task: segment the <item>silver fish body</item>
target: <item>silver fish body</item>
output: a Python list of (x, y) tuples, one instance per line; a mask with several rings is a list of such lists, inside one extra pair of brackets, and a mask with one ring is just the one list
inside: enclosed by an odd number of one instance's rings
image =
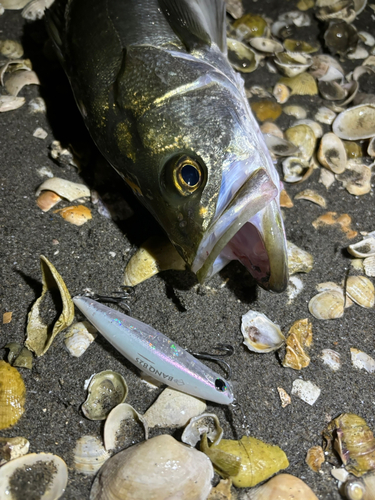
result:
[(138, 368), (165, 384), (188, 394), (220, 404), (230, 404), (233, 400), (233, 393), (230, 383), (175, 343), (170, 339), (150, 326), (104, 305), (90, 298), (78, 296), (73, 298), (75, 304), (99, 332), (120, 352)]
[(287, 258), (284, 231), (279, 206), (280, 182), (259, 128), (252, 114), (244, 91), (243, 80), (231, 67), (226, 57), (225, 5), (223, 0), (57, 0), (47, 16), (48, 28), (58, 50), (75, 95), (76, 101), (91, 135), (102, 153), (127, 183), (164, 229), (173, 244), (201, 281), (216, 273), (231, 260), (240, 260), (264, 289), (283, 291), (287, 283)]

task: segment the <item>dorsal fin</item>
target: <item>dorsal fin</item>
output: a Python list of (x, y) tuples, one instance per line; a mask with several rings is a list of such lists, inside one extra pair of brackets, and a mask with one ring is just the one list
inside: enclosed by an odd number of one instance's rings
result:
[(226, 52), (225, 4), (224, 0), (159, 0), (160, 6), (170, 25), (188, 49), (191, 50), (198, 45), (216, 43), (222, 52)]
[(48, 33), (55, 47), (56, 51), (61, 63), (64, 65), (64, 43), (65, 21), (65, 14), (68, 3), (68, 0), (56, 0), (51, 6), (50, 8), (46, 9), (45, 18), (45, 22)]

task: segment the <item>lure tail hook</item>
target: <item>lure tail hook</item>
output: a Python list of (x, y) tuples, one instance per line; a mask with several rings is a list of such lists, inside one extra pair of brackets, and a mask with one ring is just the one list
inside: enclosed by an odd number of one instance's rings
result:
[(111, 303), (119, 305), (121, 308), (126, 309), (130, 314), (131, 308), (126, 302), (130, 297), (134, 295), (134, 288), (129, 286), (120, 286), (124, 290), (111, 292), (115, 295), (103, 295), (95, 293), (90, 293), (86, 295), (99, 302), (106, 303)]
[(214, 350), (222, 351), (222, 353), (217, 354), (213, 354), (205, 352), (201, 352), (197, 353), (189, 351), (193, 356), (199, 359), (211, 360), (219, 363), (223, 363), (227, 370), (227, 374), (226, 379), (229, 381), (232, 377), (232, 370), (229, 364), (222, 357), (232, 356), (234, 352), (234, 347), (230, 344), (226, 344), (220, 343), (213, 347)]

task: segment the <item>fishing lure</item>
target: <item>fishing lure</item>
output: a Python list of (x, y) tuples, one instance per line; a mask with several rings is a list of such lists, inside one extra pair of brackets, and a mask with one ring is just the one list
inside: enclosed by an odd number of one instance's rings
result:
[(227, 405), (233, 402), (234, 397), (231, 384), (167, 337), (150, 326), (104, 305), (88, 297), (78, 296), (73, 298), (74, 303), (94, 326), (115, 348), (136, 366), (156, 379), (182, 392), (217, 403)]

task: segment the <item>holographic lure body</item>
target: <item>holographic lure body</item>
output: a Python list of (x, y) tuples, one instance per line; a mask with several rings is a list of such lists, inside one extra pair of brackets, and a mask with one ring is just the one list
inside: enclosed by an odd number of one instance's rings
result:
[(191, 395), (221, 404), (230, 404), (233, 400), (232, 386), (218, 374), (212, 370), (167, 337), (150, 326), (87, 297), (78, 296), (73, 299), (74, 303), (102, 335), (122, 354), (136, 366), (156, 379), (174, 388)]

